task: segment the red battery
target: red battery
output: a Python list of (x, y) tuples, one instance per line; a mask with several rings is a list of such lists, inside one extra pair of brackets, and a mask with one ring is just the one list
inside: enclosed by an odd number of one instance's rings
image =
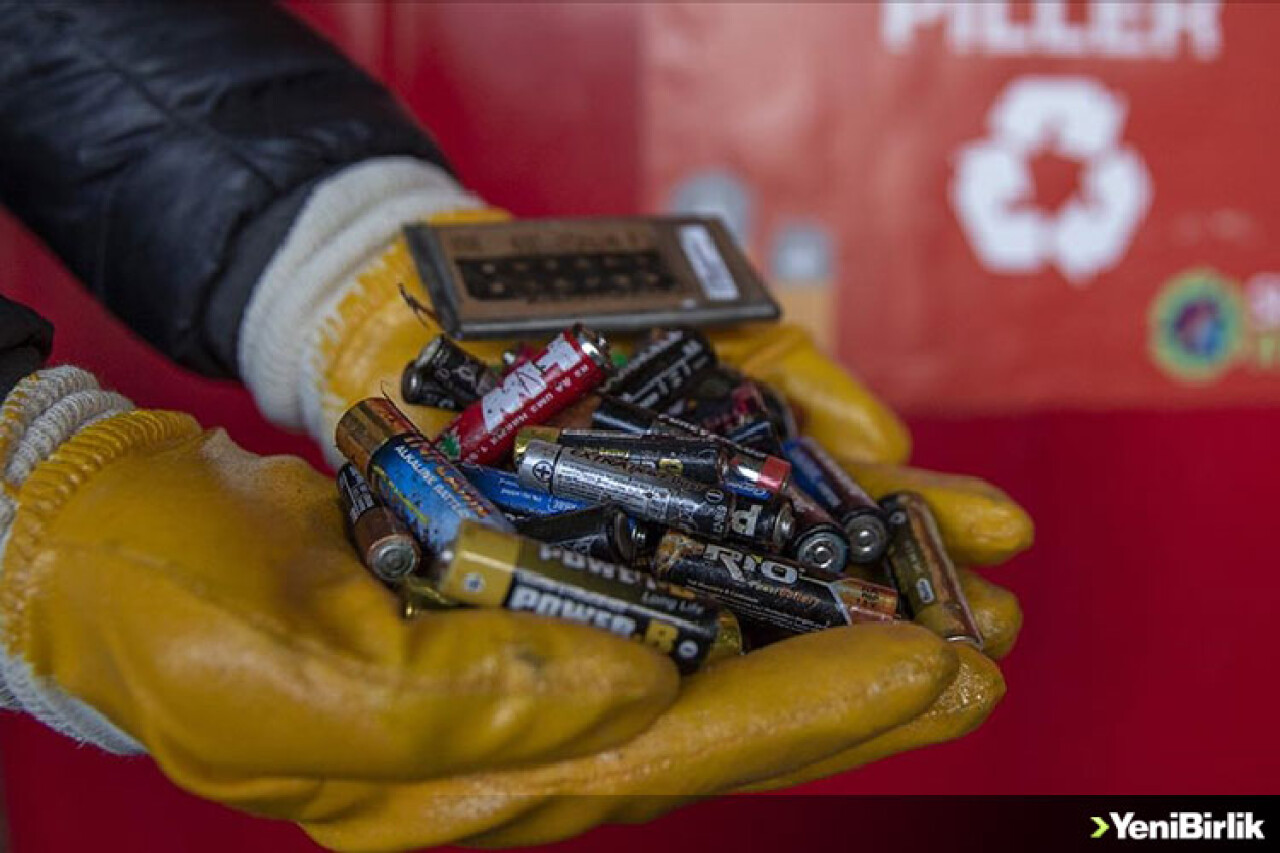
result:
[(540, 424), (576, 401), (607, 378), (612, 367), (607, 343), (604, 338), (578, 324), (558, 335), (531, 359), (512, 368), (496, 387), (462, 411), (436, 439), (436, 447), (451, 459), (485, 465), (500, 463), (511, 452), (519, 428)]

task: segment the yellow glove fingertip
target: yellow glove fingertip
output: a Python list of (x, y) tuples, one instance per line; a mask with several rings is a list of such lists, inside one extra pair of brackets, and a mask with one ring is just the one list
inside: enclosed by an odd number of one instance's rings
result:
[(959, 738), (976, 729), (989, 715), (1007, 691), (1001, 671), (986, 655), (964, 644), (954, 644), (960, 665), (956, 675), (928, 709), (915, 718), (889, 731), (869, 739), (835, 756), (803, 768), (796, 772), (743, 788), (742, 792), (765, 791), (791, 787), (852, 770), (890, 756)]
[(972, 571), (961, 569), (959, 573), (963, 590), (973, 612), (983, 638), (985, 654), (995, 660), (1005, 657), (1012, 649), (1019, 635), (1023, 620), (1023, 614), (1017, 598), (1012, 592), (988, 581)]

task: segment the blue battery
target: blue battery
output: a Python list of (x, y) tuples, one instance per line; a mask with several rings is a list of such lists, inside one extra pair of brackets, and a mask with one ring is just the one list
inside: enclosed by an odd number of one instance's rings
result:
[(370, 459), (369, 482), (378, 497), (401, 518), (423, 544), (437, 553), (453, 541), (463, 519), (473, 519), (500, 530), (514, 532), (514, 527), (491, 501), (482, 493), (442, 454), (421, 434), (403, 434), (390, 439)]
[(515, 474), (490, 467), (467, 463), (457, 466), (476, 489), (501, 510), (513, 514), (538, 516), (559, 514), (587, 508), (592, 504), (570, 498), (556, 497), (538, 491), (521, 484)]

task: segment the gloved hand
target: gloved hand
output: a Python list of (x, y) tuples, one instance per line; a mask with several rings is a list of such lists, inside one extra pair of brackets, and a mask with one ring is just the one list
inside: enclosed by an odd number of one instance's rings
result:
[[(603, 821), (643, 821), (688, 799), (722, 792), (780, 787), (831, 774), (895, 753), (960, 736), (980, 724), (1003, 694), (1004, 684), (993, 660), (1009, 652), (1020, 628), (1022, 614), (1013, 595), (964, 569), (961, 578), (986, 642), (986, 655), (965, 647), (940, 646), (911, 626), (862, 626), (789, 640), (685, 679), (673, 705), (639, 736), (611, 750), (532, 768), (478, 773), (392, 785), (355, 781), (331, 787), (334, 797), (365, 802), (330, 819), (313, 812), (302, 818), (303, 827), (323, 844), (352, 849), (392, 849), (458, 840), (485, 845), (541, 843), (572, 835)], [(995, 565), (1030, 545), (1033, 530), (1028, 516), (1002, 492), (978, 480), (900, 467), (910, 451), (908, 433), (890, 411), (842, 369), (820, 354), (804, 331), (784, 324), (747, 327), (710, 334), (723, 360), (779, 389), (804, 412), (806, 427), (876, 496), (903, 488), (921, 492), (928, 498), (952, 556), (963, 565)], [(391, 237), (333, 283), (319, 323), (295, 356), (303, 366), (264, 383), (248, 376), (266, 411), (286, 423), (301, 423), (329, 450), (334, 423), (353, 402), (378, 392), (399, 399), (400, 371), (438, 330), (406, 308), (399, 287), (426, 301), (404, 240)], [(499, 212), (439, 205), (429, 218), (433, 222), (503, 216)], [(403, 405), (426, 433), (435, 434), (454, 413)], [(465, 348), (493, 362), (510, 342), (468, 342)], [(253, 318), (261, 340), (272, 312), (261, 309)]]
[[(74, 368), (57, 368), (23, 380), (0, 412), (0, 454), (5, 486), (0, 518), (6, 529), (0, 597), (4, 649), (2, 698), (69, 734), (118, 752), (148, 751), (177, 784), (200, 795), (259, 814), (295, 820), (322, 844), (353, 850), (389, 850), (439, 842), (526, 843), (571, 835), (604, 820), (642, 820), (687, 798), (737, 789), (785, 784), (963, 733), (983, 719), (1004, 690), (998, 671), (984, 656), (952, 647), (912, 625), (857, 626), (789, 640), (680, 681), (665, 656), (590, 629), (504, 612), (452, 611), (402, 623), (391, 595), (370, 579), (344, 540), (331, 482), (296, 459), (255, 457), (181, 414), (137, 411)], [(1018, 629), (1018, 609), (1010, 596), (967, 575), (965, 583), (991, 649), (1007, 649)], [(982, 506), (1001, 506), (992, 496), (962, 488), (934, 503), (961, 546), (984, 538)]]

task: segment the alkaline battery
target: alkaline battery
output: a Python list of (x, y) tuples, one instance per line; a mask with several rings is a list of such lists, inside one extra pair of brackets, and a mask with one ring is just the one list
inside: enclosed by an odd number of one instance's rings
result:
[(629, 566), (634, 565), (641, 554), (652, 551), (656, 546), (655, 531), (651, 525), (636, 523), (616, 505), (601, 505), (554, 515), (532, 516), (515, 523), (516, 531), (521, 535), (570, 550)]
[(712, 597), (737, 615), (744, 627), (764, 629), (770, 633), (802, 634), (865, 621), (892, 621), (895, 617), (899, 596), (892, 588), (801, 567), (798, 563), (770, 555), (760, 555), (731, 546), (701, 541), (672, 531), (662, 538), (653, 562), (654, 576)]
[(515, 474), (500, 469), (460, 462), (458, 467), (468, 479), (481, 493), (506, 514), (524, 516), (554, 515), (571, 512), (593, 506), (590, 502), (553, 496), (539, 489), (528, 487), (521, 483)]
[(786, 460), (748, 448), (689, 423), (613, 397), (593, 393), (559, 417), (551, 419), (546, 423), (565, 429), (590, 429), (620, 432), (632, 435), (672, 435), (696, 437), (718, 444), (730, 452), (725, 475), (726, 485), (737, 490), (739, 485), (748, 495), (754, 488), (777, 494), (785, 487), (791, 476), (791, 466)]
[(355, 404), (338, 422), (335, 436), (338, 449), (366, 479), (375, 495), (405, 523), (423, 545), (436, 551), (452, 540), (462, 519), (474, 519), (503, 530), (512, 530), (510, 523), (492, 503), (468, 481), (466, 477), (419, 432), (414, 425), (391, 401), (384, 398), (369, 398)]
[(473, 403), (497, 386), (498, 376), (483, 361), (467, 352), (444, 334), (440, 334), (424, 346), (417, 358), (407, 365), (402, 375), (401, 392), (406, 402), (443, 408), (459, 408)]
[(727, 472), (729, 453), (722, 445), (698, 437), (657, 434), (639, 436), (604, 430), (574, 430), (551, 427), (530, 427), (522, 430), (517, 436), (512, 459), (518, 465), (525, 446), (530, 440), (540, 440), (564, 446), (583, 449), (599, 455), (615, 458), (621, 462), (710, 484), (720, 484)]
[(882, 501), (894, 534), (886, 556), (890, 572), (911, 618), (948, 641), (969, 643), (979, 649), (983, 646), (982, 637), (961, 586), (955, 566), (946, 551), (934, 517), (924, 498), (914, 492), (898, 492), (885, 496)]
[(804, 492), (792, 485), (784, 494), (790, 498), (795, 516), (796, 532), (789, 545), (788, 554), (805, 566), (833, 573), (841, 573), (849, 562), (850, 546), (848, 535), (820, 505)]
[(340, 470), (336, 480), (348, 534), (365, 566), (382, 580), (390, 582), (401, 578), (416, 568), (420, 557), (420, 548), (410, 532), (390, 510), (377, 503), (369, 486), (352, 465), (346, 464)]
[(636, 350), (625, 366), (604, 385), (602, 392), (628, 402), (659, 411), (664, 410), (687, 390), (699, 374), (718, 363), (715, 352), (705, 337), (698, 331), (687, 327), (659, 331)]
[(515, 368), (502, 378), (498, 385), (465, 409), (438, 436), (436, 444), (448, 458), (481, 464), (492, 464), (507, 457), (520, 427), (541, 423), (576, 400), (603, 380), (612, 368), (607, 345), (604, 338), (580, 325), (576, 325), (556, 336), (534, 359)]
[(520, 481), (528, 486), (542, 489), (553, 495), (598, 503), (616, 503), (633, 517), (720, 539), (729, 531), (729, 520), (736, 503), (735, 496), (719, 487), (618, 462), (615, 458), (594, 455), (582, 449), (568, 448), (538, 440), (531, 440), (525, 446), (516, 471)]
[(884, 555), (889, 539), (882, 509), (825, 450), (818, 442), (808, 436), (787, 441), (783, 446), (784, 455), (792, 466), (794, 482), (799, 489), (809, 494), (844, 528), (850, 539), (850, 560), (863, 564), (876, 562)]
[(634, 570), (545, 543), (464, 521), (454, 542), (440, 553), (428, 570), (429, 578), (444, 598), (471, 606), (503, 608), (593, 626), (627, 638), (639, 640), (670, 655), (683, 672), (692, 672), (709, 660), (741, 651), (741, 636), (735, 619), (712, 601)]

